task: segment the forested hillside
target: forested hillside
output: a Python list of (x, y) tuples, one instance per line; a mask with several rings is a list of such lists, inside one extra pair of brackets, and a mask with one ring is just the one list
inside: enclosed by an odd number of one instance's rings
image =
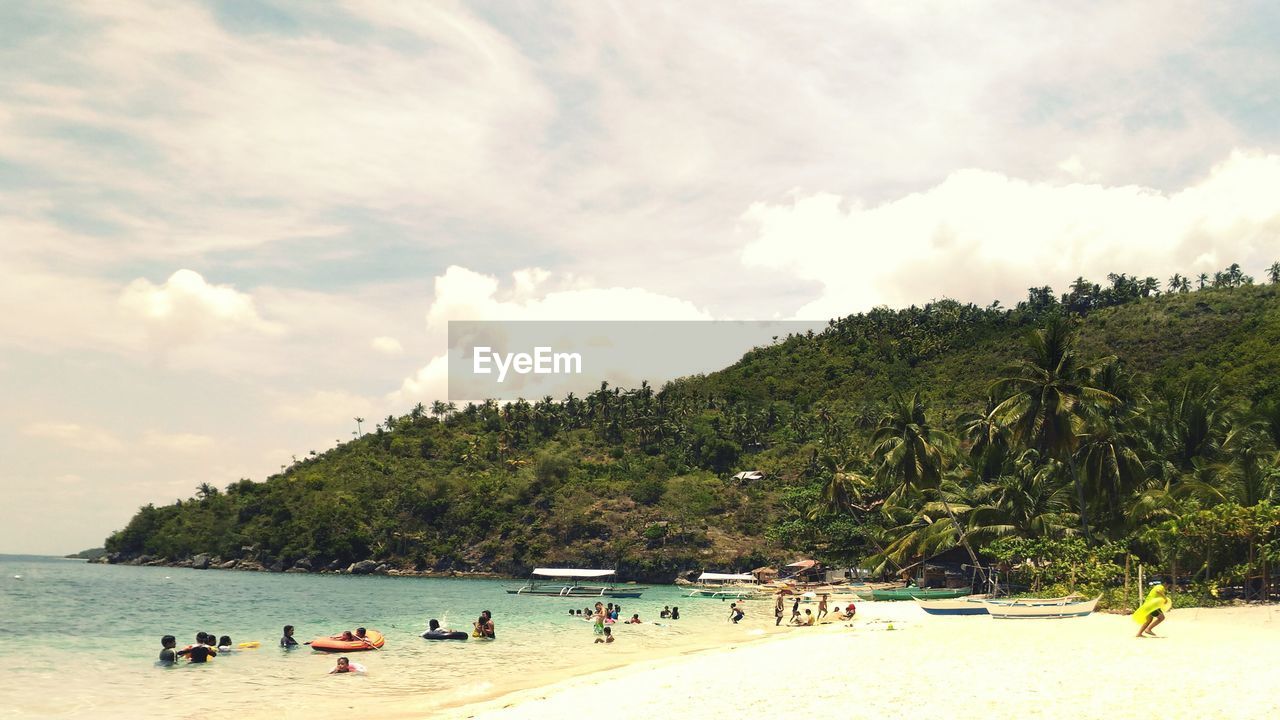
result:
[[(1213, 277), (1156, 279), (1113, 274), (1105, 285), (1079, 279), (1063, 294), (1037, 287), (1014, 309), (940, 301), (900, 310), (878, 309), (832, 321), (823, 333), (782, 338), (721, 371), (652, 388), (602, 388), (586, 396), (456, 408), (439, 402), (386, 420), (363, 437), (305, 458), (262, 482), (243, 479), (222, 489), (203, 485), (192, 499), (143, 509), (105, 543), (115, 562), (146, 555), (175, 561), (201, 553), (274, 567), (337, 568), (365, 558), (410, 570), (521, 572), (538, 563), (614, 567), (631, 578), (668, 580), (680, 570), (747, 568), (804, 553), (831, 561), (894, 568), (956, 543), (1010, 561), (1071, 555), (1104, 576), (1128, 557), (1182, 568), (1198, 582), (1243, 582), (1280, 558), (1277, 453), (1280, 435), (1280, 269), (1277, 263), (1262, 286), (1233, 266)], [(760, 469), (765, 479), (737, 481), (733, 473)], [(1035, 583), (1059, 581), (1050, 572)]]

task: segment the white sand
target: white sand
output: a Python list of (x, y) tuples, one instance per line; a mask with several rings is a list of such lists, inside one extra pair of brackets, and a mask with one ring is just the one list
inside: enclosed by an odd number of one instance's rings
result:
[[(1147, 720), (1280, 717), (1280, 609), (1275, 606), (1177, 610), (1158, 629), (1162, 639), (1134, 639), (1137, 626), (1126, 616), (1104, 615), (1062, 620), (994, 620), (986, 616), (932, 618), (909, 603), (865, 603), (853, 627), (834, 625), (796, 630), (755, 643), (633, 665), (445, 712), (456, 718), (574, 718), (587, 713), (616, 720), (628, 718), (753, 716), (768, 712), (815, 717), (938, 714), (953, 718), (1140, 718)], [(772, 618), (755, 618), (760, 628), (772, 624)]]

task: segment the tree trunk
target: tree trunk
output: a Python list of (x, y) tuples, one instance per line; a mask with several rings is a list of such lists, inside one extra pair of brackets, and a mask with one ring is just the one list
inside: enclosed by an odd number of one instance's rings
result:
[(971, 560), (973, 567), (980, 570), (981, 566), (976, 554), (968, 543), (965, 531), (958, 521), (948, 501), (940, 495), (940, 498), (947, 513), (953, 523), (953, 527), (956, 529), (959, 543), (963, 546)]
[(1130, 577), (1131, 555), (1126, 551), (1124, 574), (1123, 596), (1128, 597), (1130, 582)]

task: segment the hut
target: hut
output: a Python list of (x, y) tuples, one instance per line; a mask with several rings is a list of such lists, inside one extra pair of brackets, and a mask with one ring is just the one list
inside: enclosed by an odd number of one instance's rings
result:
[(956, 588), (972, 586), (975, 590), (985, 584), (993, 566), (993, 560), (979, 553), (978, 558), (979, 565), (975, 566), (964, 548), (957, 546), (921, 560), (913, 564), (903, 567), (897, 574), (904, 580), (914, 579), (918, 586), (926, 588)]

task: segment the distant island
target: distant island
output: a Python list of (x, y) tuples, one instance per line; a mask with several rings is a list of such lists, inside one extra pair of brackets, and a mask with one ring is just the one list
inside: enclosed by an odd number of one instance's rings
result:
[(664, 581), (695, 569), (743, 570), (805, 557), (905, 576), (920, 559), (957, 547), (977, 564), (1000, 564), (1028, 587), (1108, 588), (1143, 566), (1179, 580), (1201, 597), (1260, 595), (1271, 585), (1280, 529), (1280, 267), (1277, 262), (1259, 285), (1235, 264), (1215, 274), (1167, 279), (1114, 274), (1101, 284), (1079, 277), (1064, 294), (1036, 286), (1013, 308), (942, 300), (898, 310), (881, 308), (831, 321), (823, 332), (781, 338), (716, 373), (626, 390), (605, 385), (583, 397), (455, 406), (441, 401), (381, 420), (373, 431), (324, 451), (311, 450), (263, 482), (240, 479), (221, 489), (205, 483), (188, 499), (144, 508), (106, 541), (102, 561), (288, 571), (521, 574), (540, 563), (617, 568), (623, 578)]

